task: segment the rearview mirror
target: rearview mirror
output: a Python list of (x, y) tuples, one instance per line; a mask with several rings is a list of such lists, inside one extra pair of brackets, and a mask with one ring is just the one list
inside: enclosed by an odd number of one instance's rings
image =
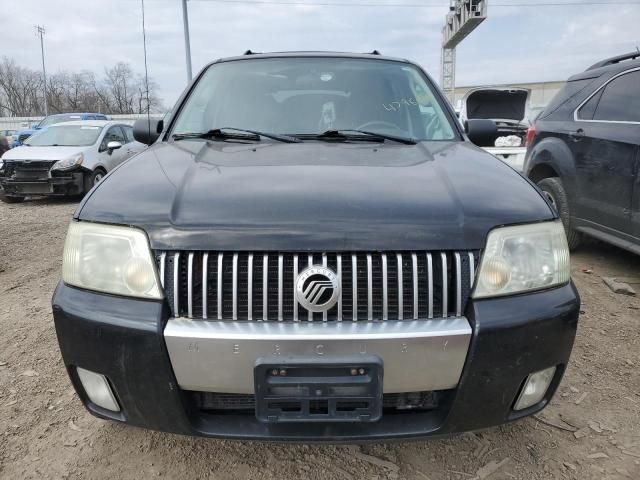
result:
[(470, 119), (465, 122), (465, 131), (470, 141), (480, 147), (493, 147), (498, 136), (497, 125), (493, 120), (485, 119)]
[(163, 120), (144, 118), (140, 118), (134, 122), (133, 129), (133, 135), (135, 140), (141, 143), (149, 145), (153, 144), (158, 138), (163, 129)]
[(118, 149), (122, 147), (122, 143), (121, 143), (117, 141), (109, 141), (107, 145), (107, 149), (109, 152), (110, 153), (114, 150)]

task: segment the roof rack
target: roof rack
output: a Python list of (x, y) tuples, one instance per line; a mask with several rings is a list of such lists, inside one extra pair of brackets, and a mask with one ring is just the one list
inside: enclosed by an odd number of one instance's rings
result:
[(599, 62), (589, 67), (586, 71), (592, 70), (603, 67), (611, 65), (616, 64), (622, 61), (634, 59), (640, 57), (640, 50), (617, 56), (612, 57)]

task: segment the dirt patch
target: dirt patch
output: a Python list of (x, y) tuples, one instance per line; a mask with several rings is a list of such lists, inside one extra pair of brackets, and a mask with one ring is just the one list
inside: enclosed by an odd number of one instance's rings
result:
[(603, 244), (589, 244), (573, 256), (573, 276), (582, 297), (583, 310), (571, 363), (556, 398), (542, 414), (510, 425), (442, 440), (353, 446), (280, 445), (197, 439), (143, 430), (100, 420), (87, 413), (73, 391), (60, 358), (51, 314), (50, 299), (60, 274), (62, 250), (67, 226), (76, 205), (72, 202), (31, 201), (16, 205), (0, 205), (0, 479), (47, 478), (86, 478), (133, 479), (155, 477), (175, 478), (254, 479), (487, 479), (562, 479), (640, 478), (640, 298), (612, 293), (601, 278), (640, 276), (640, 257)]

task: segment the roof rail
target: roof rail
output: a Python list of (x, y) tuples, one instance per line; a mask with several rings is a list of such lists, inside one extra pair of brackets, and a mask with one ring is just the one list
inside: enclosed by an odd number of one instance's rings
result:
[(592, 70), (603, 67), (611, 65), (616, 64), (622, 61), (634, 59), (640, 57), (640, 50), (617, 56), (612, 57), (599, 62), (589, 67), (586, 71)]

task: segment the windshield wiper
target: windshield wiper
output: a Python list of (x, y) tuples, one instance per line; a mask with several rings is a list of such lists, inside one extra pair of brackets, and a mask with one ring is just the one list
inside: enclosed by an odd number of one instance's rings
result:
[(222, 127), (220, 128), (212, 129), (206, 132), (195, 133), (185, 133), (175, 134), (171, 137), (176, 140), (199, 138), (210, 139), (218, 139), (222, 140), (231, 139), (251, 141), (260, 141), (262, 136), (263, 137), (286, 143), (298, 143), (302, 141), (294, 137), (251, 130), (231, 127)]
[(303, 138), (323, 139), (330, 140), (353, 140), (379, 142), (383, 142), (387, 140), (393, 141), (409, 145), (414, 145), (418, 142), (415, 139), (407, 137), (403, 137), (376, 132), (353, 129), (331, 129), (319, 134), (300, 134), (299, 136)]

